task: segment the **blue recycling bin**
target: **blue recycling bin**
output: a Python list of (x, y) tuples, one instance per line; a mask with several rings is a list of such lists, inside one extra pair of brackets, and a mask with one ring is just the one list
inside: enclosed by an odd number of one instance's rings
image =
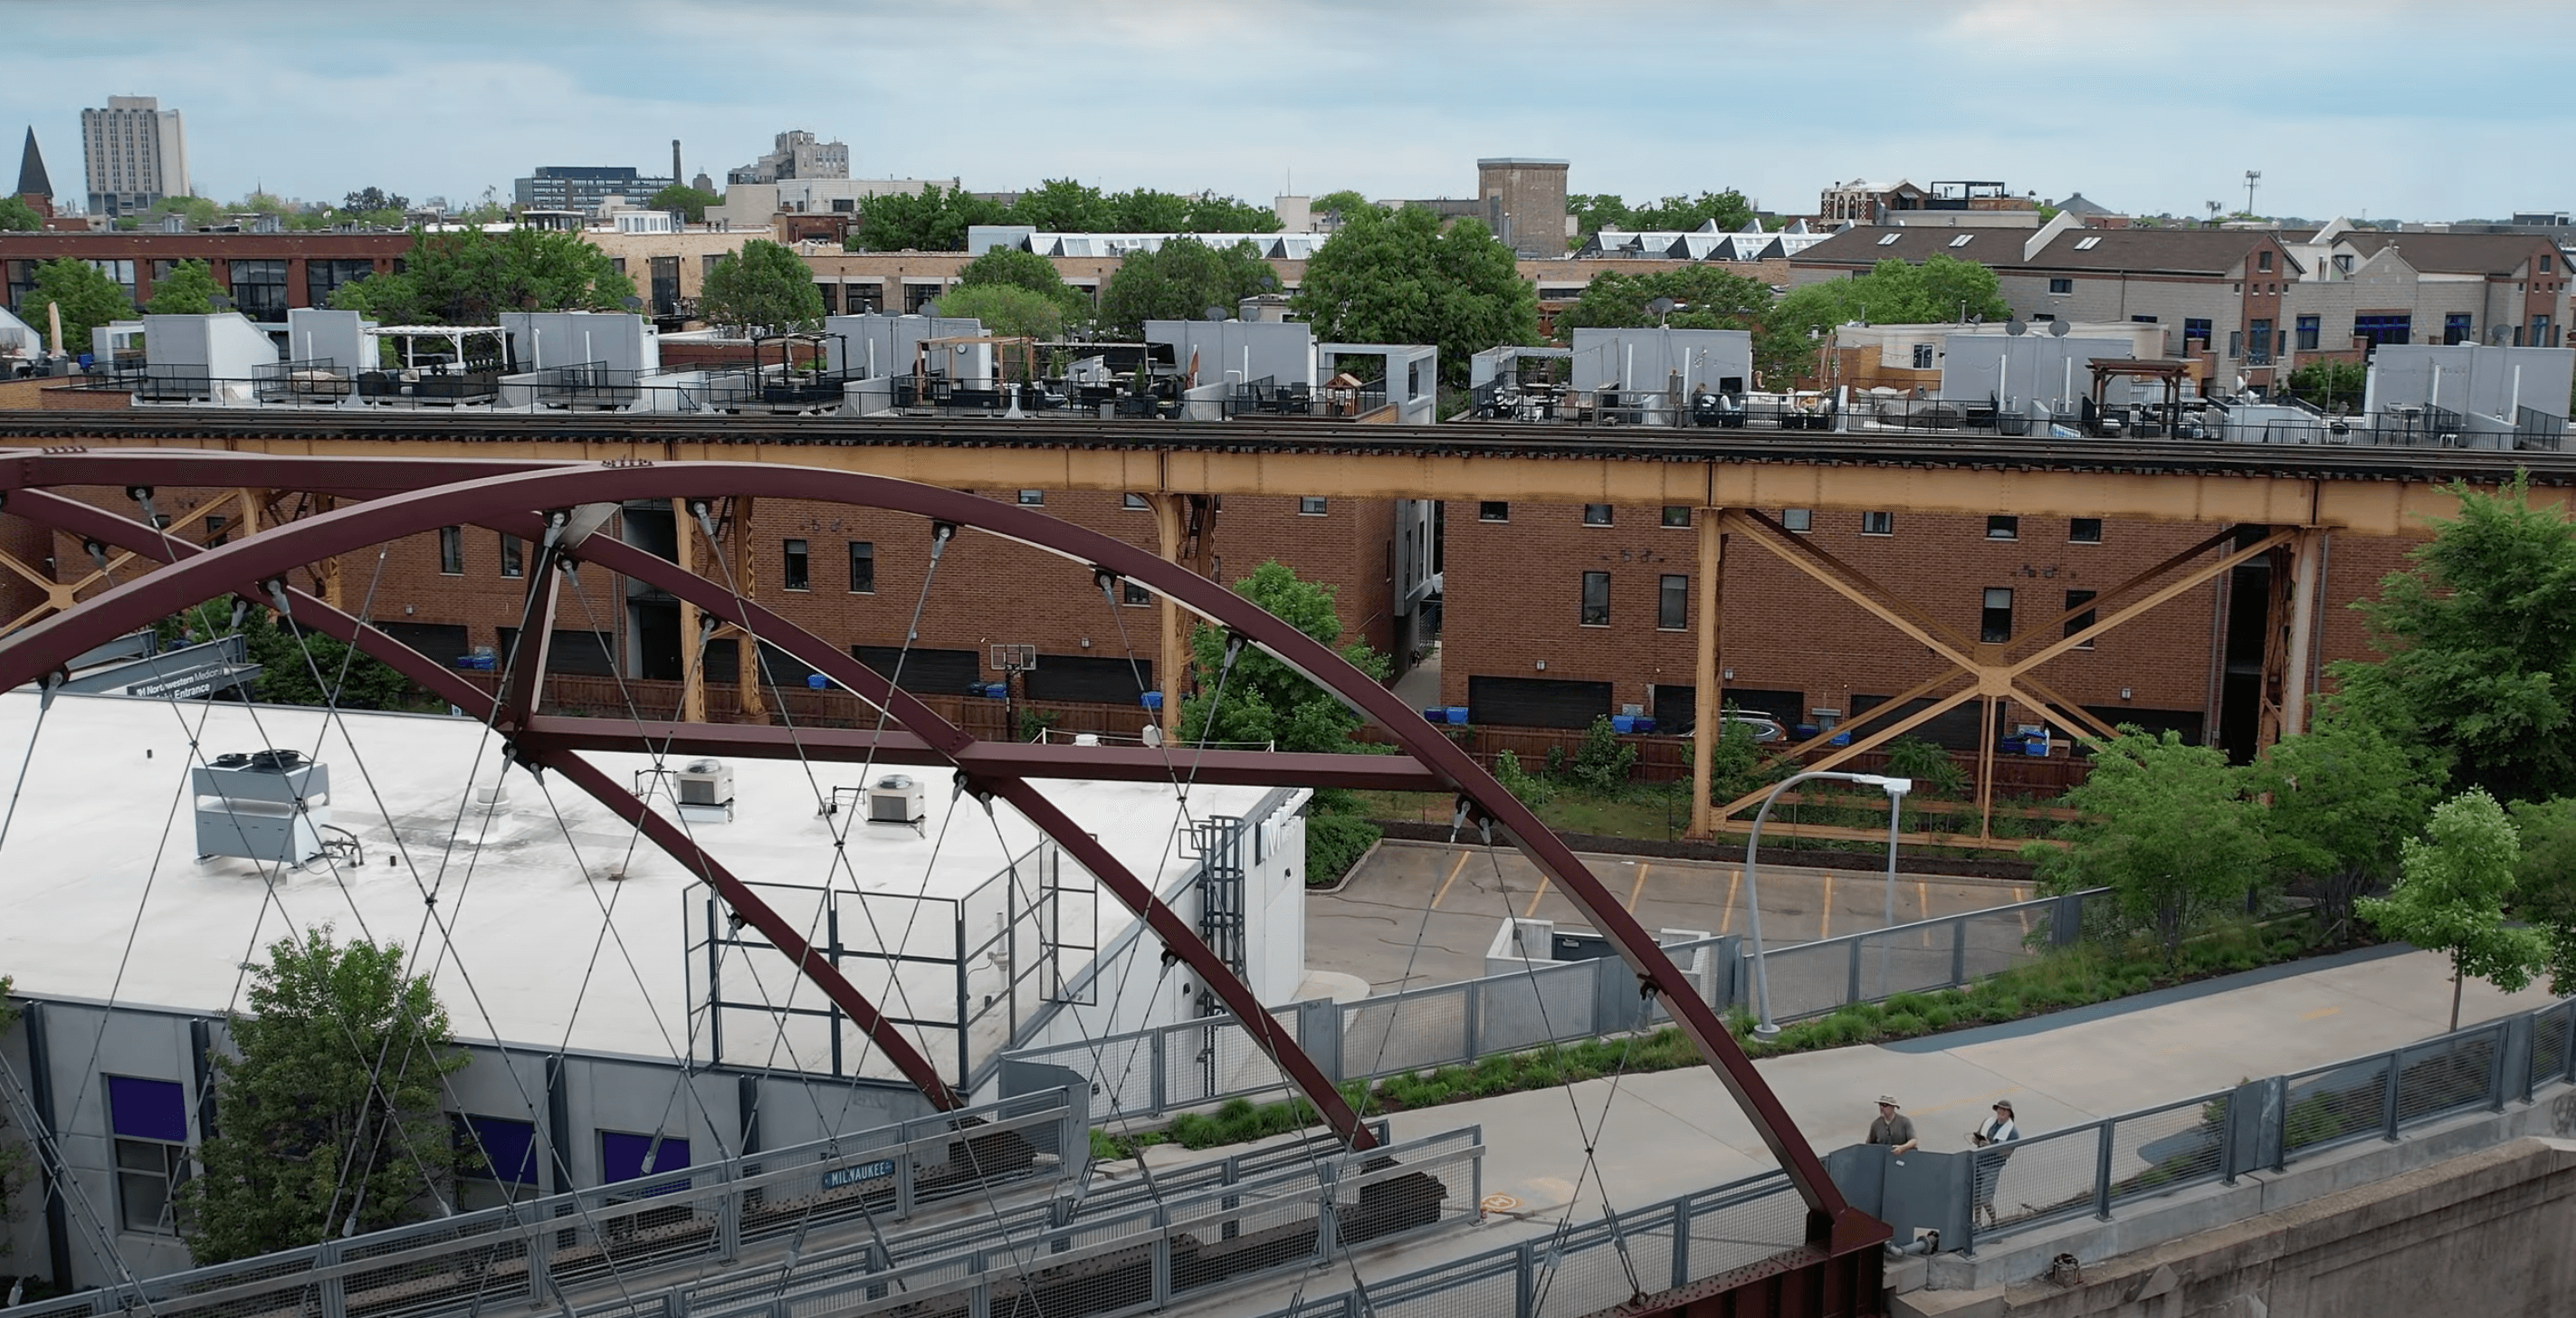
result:
[(1612, 715), (1611, 722), (1614, 734), (1626, 735), (1635, 733), (1636, 716), (1624, 715)]
[(1163, 708), (1163, 694), (1159, 691), (1145, 691), (1140, 693), (1140, 703), (1146, 710), (1159, 711)]
[(1468, 723), (1469, 708), (1464, 706), (1448, 706), (1444, 708), (1446, 724), (1463, 726)]
[(811, 673), (807, 675), (806, 682), (807, 687), (812, 690), (826, 690), (829, 684), (826, 675), (819, 673)]

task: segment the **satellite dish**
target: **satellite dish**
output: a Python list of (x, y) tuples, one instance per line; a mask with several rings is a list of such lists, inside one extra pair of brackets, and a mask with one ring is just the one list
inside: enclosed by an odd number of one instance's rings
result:
[(1203, 319), (1212, 322), (1220, 322), (1227, 318), (1225, 309), (1218, 306), (1210, 305), (1203, 310)]
[(643, 300), (637, 296), (629, 295), (622, 300), (623, 305), (631, 311), (640, 311), (644, 305)]
[(1673, 298), (1660, 296), (1647, 303), (1647, 310), (1659, 316), (1667, 315), (1677, 308), (1678, 302)]
[(2018, 337), (2028, 333), (2028, 324), (2016, 316), (2007, 320), (2004, 327), (2008, 336)]
[(2071, 323), (2062, 319), (2050, 321), (2049, 333), (2053, 337), (2065, 338), (2071, 331)]

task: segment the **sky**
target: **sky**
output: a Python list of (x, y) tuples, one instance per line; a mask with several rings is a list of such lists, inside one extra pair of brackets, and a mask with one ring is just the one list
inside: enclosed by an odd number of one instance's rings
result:
[(2120, 211), (2200, 214), (2209, 201), (2243, 207), (2246, 170), (2260, 170), (2258, 214), (2447, 220), (2576, 207), (2561, 156), (2576, 105), (2565, 93), (2570, 2), (1958, 0), (1954, 3), (1437, 0), (984, 0), (980, 3), (730, 0), (441, 0), (393, 5), (371, 0), (0, 0), (0, 44), (17, 48), (0, 83), (0, 133), (12, 149), (32, 125), (62, 200), (83, 199), (78, 112), (114, 94), (155, 96), (184, 115), (194, 190), (227, 201), (254, 190), (325, 201), (363, 187), (468, 203), (543, 165), (626, 165), (661, 174), (677, 137), (690, 175), (748, 164), (790, 127), (849, 143), (854, 176), (958, 179), (975, 191), (1015, 190), (1051, 178), (1248, 198), (1354, 189), (1376, 198), (1472, 195), (1479, 156), (1566, 159), (1571, 191), (1647, 199), (1734, 187), (1769, 209), (1813, 212), (1819, 190), (1842, 179), (1992, 179), (2051, 200), (2075, 192)]

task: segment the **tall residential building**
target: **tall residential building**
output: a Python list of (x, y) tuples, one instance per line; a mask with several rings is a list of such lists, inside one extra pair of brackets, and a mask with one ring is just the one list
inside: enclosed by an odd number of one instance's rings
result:
[(800, 129), (777, 134), (774, 149), (749, 165), (728, 170), (728, 184), (769, 184), (788, 180), (849, 179), (849, 151), (845, 142), (820, 142), (814, 133)]
[(637, 206), (675, 181), (671, 178), (642, 176), (632, 167), (580, 166), (540, 166), (532, 176), (515, 180), (516, 201), (522, 209), (598, 212), (608, 197), (618, 196)]
[(165, 197), (191, 195), (181, 112), (159, 109), (157, 98), (111, 96), (107, 108), (81, 111), (89, 213), (112, 216), (143, 211)]

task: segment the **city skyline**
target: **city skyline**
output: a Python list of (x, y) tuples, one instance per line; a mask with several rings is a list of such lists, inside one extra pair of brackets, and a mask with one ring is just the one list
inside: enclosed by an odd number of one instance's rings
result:
[[(2198, 215), (2208, 201), (2239, 209), (2245, 169), (2261, 169), (2260, 214), (2448, 219), (2567, 207), (2525, 159), (2572, 112), (2545, 97), (2371, 99), (2360, 88), (2406, 85), (2429, 69), (2477, 66), (2482, 87), (2550, 86), (2550, 45), (2529, 39), (2524, 8), (2446, 13), (2437, 31), (2403, 4), (2231, 8), (1986, 0), (1934, 17), (1906, 7), (1737, 4), (1689, 12), (1639, 5), (1368, 8), (1345, 0), (1291, 0), (1252, 11), (1141, 0), (1069, 11), (1002, 0), (982, 25), (880, 5), (820, 16), (772, 4), (449, 5), (434, 25), (373, 16), (327, 25), (285, 0), (202, 7), (148, 2), (115, 43), (99, 43), (87, 7), (37, 0), (11, 6), (16, 33), (35, 54), (0, 93), (8, 124), (33, 126), (59, 176), (78, 156), (80, 109), (140, 94), (185, 113), (198, 192), (225, 201), (258, 189), (322, 202), (366, 186), (467, 204), (546, 163), (666, 167), (672, 137), (683, 139), (686, 171), (721, 178), (791, 127), (849, 141), (855, 177), (960, 177), (973, 190), (1010, 190), (1063, 176), (1114, 189), (1212, 190), (1253, 200), (1354, 188), (1375, 197), (1470, 195), (1477, 156), (1528, 155), (1572, 160), (1569, 189), (1632, 200), (1735, 186), (1770, 210), (1812, 211), (1818, 189), (1844, 178), (1993, 178), (2048, 199), (2077, 192), (2116, 209)], [(57, 196), (76, 203), (76, 178), (56, 177)]]

